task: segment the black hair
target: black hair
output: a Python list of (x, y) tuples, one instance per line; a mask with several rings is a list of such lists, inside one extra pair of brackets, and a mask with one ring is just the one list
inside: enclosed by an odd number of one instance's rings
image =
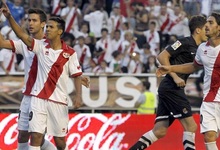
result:
[(64, 34), (65, 30), (65, 20), (61, 19), (63, 18), (57, 17), (52, 17), (48, 20), (53, 21), (54, 21), (58, 23), (57, 27), (59, 28), (57, 29), (62, 29)]
[(28, 14), (38, 14), (40, 18), (41, 23), (42, 22), (46, 22), (47, 20), (47, 16), (45, 12), (41, 9), (37, 8), (31, 8), (28, 10)]
[(220, 25), (220, 13), (214, 12), (212, 12), (210, 16), (213, 16), (215, 19), (218, 25)]
[(193, 15), (189, 22), (189, 27), (191, 34), (193, 34), (197, 27), (198, 28), (202, 28), (206, 23), (206, 18), (204, 16), (200, 15), (195, 15), (194, 17)]
[(101, 33), (105, 31), (108, 33), (108, 29), (106, 28), (102, 28), (101, 31)]
[(144, 81), (146, 82), (143, 82), (143, 87), (144, 85), (146, 89), (149, 90), (151, 85), (152, 84), (148, 81)]

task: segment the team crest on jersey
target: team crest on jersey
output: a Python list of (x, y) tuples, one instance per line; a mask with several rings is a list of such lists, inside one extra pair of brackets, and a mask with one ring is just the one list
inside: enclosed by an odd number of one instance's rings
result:
[(70, 54), (68, 53), (63, 53), (63, 57), (65, 58), (69, 58), (70, 56)]
[(171, 45), (171, 47), (175, 50), (179, 48), (182, 44), (178, 39), (174, 44)]

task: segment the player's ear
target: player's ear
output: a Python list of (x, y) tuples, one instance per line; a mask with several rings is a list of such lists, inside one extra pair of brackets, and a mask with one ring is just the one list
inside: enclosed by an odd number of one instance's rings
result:
[(58, 32), (61, 36), (63, 34), (63, 30), (61, 29), (59, 29)]
[(41, 22), (41, 28), (44, 28), (46, 24), (46, 22)]
[(195, 32), (198, 34), (202, 31), (201, 30), (200, 28), (196, 28)]

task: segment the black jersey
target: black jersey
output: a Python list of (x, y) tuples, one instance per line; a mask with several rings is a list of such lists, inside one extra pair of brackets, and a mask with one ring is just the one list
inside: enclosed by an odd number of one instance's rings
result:
[[(186, 37), (179, 39), (174, 43), (166, 48), (166, 49), (171, 56), (170, 59), (170, 63), (171, 65), (175, 65), (189, 63), (194, 61), (194, 58), (196, 54), (196, 49), (197, 51), (198, 46), (195, 41), (193, 37), (191, 36), (187, 37)], [(186, 81), (189, 76), (189, 74), (177, 74), (179, 77)], [(170, 75), (166, 75), (166, 77), (170, 77), (171, 79)]]

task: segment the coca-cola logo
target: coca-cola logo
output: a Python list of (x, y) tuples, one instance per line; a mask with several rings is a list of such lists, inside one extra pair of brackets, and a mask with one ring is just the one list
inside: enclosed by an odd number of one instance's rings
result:
[[(131, 115), (129, 114), (70, 114), (69, 117), (70, 118), (68, 127), (69, 131), (67, 135), (67, 144), (70, 150), (123, 150), (128, 149), (129, 142), (125, 140), (126, 131), (125, 126)], [(17, 127), (17, 122), (18, 114), (0, 114), (0, 121), (1, 119), (0, 126), (0, 150), (11, 149), (17, 149), (17, 138), (18, 134)], [(45, 137), (52, 142), (52, 137), (50, 136)]]

